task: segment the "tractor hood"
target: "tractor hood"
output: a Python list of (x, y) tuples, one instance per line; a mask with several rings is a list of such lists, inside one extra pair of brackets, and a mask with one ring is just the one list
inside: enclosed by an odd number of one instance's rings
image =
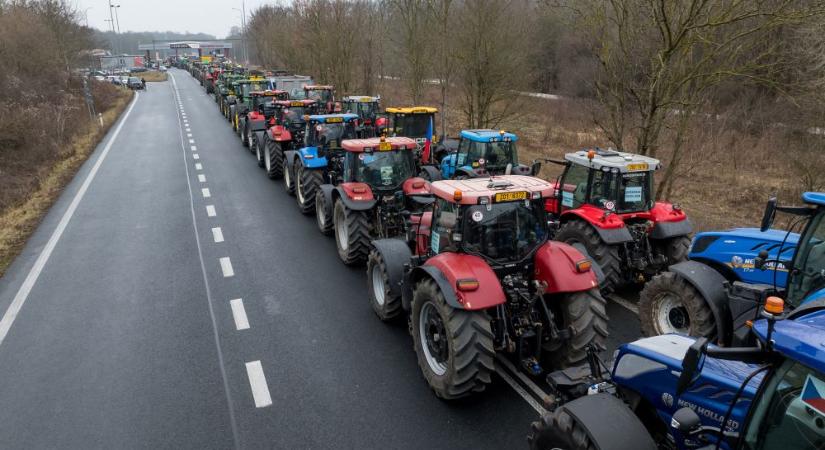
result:
[[(781, 288), (786, 286), (788, 272), (799, 240), (799, 234), (773, 229), (762, 232), (757, 228), (737, 228), (729, 230), (697, 233), (693, 241), (689, 255), (690, 259), (706, 263), (718, 268), (728, 268), (727, 275), (732, 275), (737, 279), (748, 283), (773, 285), (775, 272), (777, 286)], [(763, 250), (767, 250), (769, 257), (764, 269), (760, 270), (754, 267), (755, 258)], [(771, 260), (780, 259), (778, 264)]]
[[(772, 337), (773, 347), (776, 351), (790, 359), (797, 361), (820, 372), (825, 372), (825, 309), (820, 306), (791, 319), (776, 321)], [(758, 338), (764, 343), (767, 338), (767, 320), (761, 320), (754, 323), (753, 329)]]
[[(682, 361), (694, 338), (674, 334), (645, 338), (623, 345), (619, 349), (613, 371), (613, 380), (617, 386), (636, 393), (654, 407), (664, 423), (670, 423), (672, 414), (681, 407), (690, 407), (696, 411), (704, 425), (719, 427), (737, 391), (746, 377), (759, 366), (740, 362), (706, 358), (699, 378), (679, 397), (676, 393), (677, 382), (682, 369)], [(728, 422), (728, 427), (734, 431), (741, 430), (748, 410), (763, 377), (759, 374), (753, 378), (742, 394)]]

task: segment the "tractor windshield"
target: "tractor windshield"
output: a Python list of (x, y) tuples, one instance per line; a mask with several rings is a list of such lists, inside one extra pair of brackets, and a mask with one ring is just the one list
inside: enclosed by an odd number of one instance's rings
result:
[(342, 139), (354, 139), (356, 135), (352, 122), (343, 122), (339, 123), (315, 123), (312, 128), (308, 143), (311, 146), (326, 146), (335, 148), (340, 147)]
[(465, 252), (476, 254), (500, 263), (519, 261), (527, 257), (546, 240), (546, 224), (542, 200), (526, 201), (487, 204), (466, 207), (463, 215), (465, 223), (463, 245)]
[[(625, 213), (646, 211), (652, 208), (653, 204), (654, 193), (652, 172), (629, 172), (618, 175), (618, 198), (617, 213)], [(597, 187), (594, 184), (594, 195)]]
[(808, 296), (825, 287), (825, 209), (820, 209), (813, 218), (800, 239), (788, 285), (787, 302), (794, 307), (799, 306)]
[(357, 110), (352, 113), (358, 114), (360, 118), (366, 119), (370, 119), (375, 117), (379, 111), (378, 104), (374, 102), (356, 102), (353, 107)]
[(252, 92), (265, 90), (266, 86), (265, 82), (251, 82), (249, 83), (242, 84), (242, 92), (244, 97), (249, 97)]
[(395, 189), (406, 180), (414, 175), (414, 166), (413, 153), (408, 150), (392, 150), (394, 151), (351, 153), (355, 161), (355, 180), (366, 183), (377, 189)]
[(282, 117), (283, 125), (289, 127), (295, 125), (305, 125), (304, 115), (306, 114), (306, 109), (303, 107), (289, 107), (283, 109), (282, 113)]
[(393, 133), (396, 136), (402, 136), (414, 138), (422, 138), (426, 137), (432, 116), (429, 114), (408, 114), (406, 115), (397, 115), (394, 120)]
[(306, 91), (306, 98), (318, 101), (320, 103), (327, 103), (332, 101), (333, 94), (331, 90), (314, 89)]
[(475, 162), (479, 162), (481, 159), (485, 159), (485, 167), (489, 170), (504, 169), (509, 164), (517, 164), (518, 161), (515, 142), (489, 142), (485, 143), (472, 141), (469, 146), (465, 164), (471, 164)]

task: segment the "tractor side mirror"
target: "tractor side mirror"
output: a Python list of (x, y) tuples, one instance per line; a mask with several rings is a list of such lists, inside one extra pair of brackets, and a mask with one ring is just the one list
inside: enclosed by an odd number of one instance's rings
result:
[(763, 250), (758, 253), (758, 254), (754, 261), (754, 266), (756, 269), (763, 270), (765, 267), (766, 262), (769, 256), (769, 254), (767, 250)]
[(531, 166), (531, 175), (534, 176), (538, 176), (539, 173), (541, 169), (541, 162), (537, 160), (534, 160)]
[(763, 232), (768, 230), (771, 226), (774, 220), (776, 211), (776, 205), (777, 201), (776, 197), (772, 197), (767, 201), (766, 206), (761, 223), (760, 230)]
[(673, 414), (671, 422), (671, 427), (677, 430), (683, 434), (688, 435), (700, 429), (701, 425), (701, 420), (697, 413), (692, 409), (688, 407), (682, 407)]
[(682, 364), (682, 371), (678, 380), (676, 392), (679, 397), (689, 386), (695, 382), (701, 370), (703, 364), (708, 342), (706, 338), (700, 337), (690, 346), (685, 355)]

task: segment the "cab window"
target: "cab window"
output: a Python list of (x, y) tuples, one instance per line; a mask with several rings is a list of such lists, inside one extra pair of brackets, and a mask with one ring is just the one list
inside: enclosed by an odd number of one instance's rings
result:
[(788, 300), (791, 305), (797, 306), (810, 294), (825, 287), (825, 219), (825, 213), (820, 212), (812, 220), (808, 230), (803, 236), (805, 242), (800, 242), (794, 266), (795, 270), (791, 272), (791, 279), (789, 285)]
[(432, 254), (437, 254), (446, 250), (451, 244), (452, 235), (457, 226), (459, 214), (459, 206), (455, 204), (439, 198), (436, 203), (436, 208), (433, 217), (430, 246)]
[(560, 186), (561, 202), (563, 208), (576, 209), (586, 202), (587, 193), (589, 170), (587, 167), (576, 165), (571, 165), (568, 168), (562, 180), (562, 186)]

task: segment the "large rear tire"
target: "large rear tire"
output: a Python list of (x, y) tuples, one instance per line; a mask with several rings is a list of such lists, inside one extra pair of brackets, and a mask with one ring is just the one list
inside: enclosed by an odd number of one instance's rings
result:
[(646, 284), (640, 294), (639, 305), (639, 317), (643, 335), (650, 336), (672, 333), (678, 333), (707, 338), (714, 341), (717, 337), (716, 319), (707, 302), (697, 289), (678, 274), (666, 271), (656, 276)]
[(448, 305), (435, 282), (428, 278), (417, 283), (413, 294), (411, 320), (411, 332), (419, 366), (425, 379), (437, 397), (445, 399), (454, 399), (467, 396), (484, 390), (491, 380), (491, 375), (495, 370), (493, 361), (495, 353), (489, 319), (483, 311), (469, 311), (452, 308)]
[(328, 212), (325, 198), (323, 193), (320, 189), (316, 192), (315, 199), (315, 209), (316, 223), (321, 233), (327, 236), (332, 234), (334, 226), (333, 215)]
[(291, 170), (285, 157), (282, 160), (283, 184), (284, 182), (285, 191), (290, 195), (294, 195), (295, 193), (294, 173)]
[(578, 365), (585, 361), (588, 346), (593, 346), (601, 350), (606, 349), (608, 333), (608, 317), (606, 311), (606, 302), (597, 288), (586, 291), (568, 293), (559, 299), (557, 304), (550, 307), (555, 310), (558, 321), (557, 326), (561, 329), (571, 331), (570, 339), (558, 345), (550, 344), (553, 349), (548, 351), (548, 357), (553, 369), (561, 369)]
[(307, 170), (299, 160), (295, 168), (295, 189), (296, 199), (300, 211), (304, 214), (311, 214), (315, 208), (315, 195), (316, 191), (323, 182), (322, 175), (319, 170)]
[(257, 162), (258, 167), (265, 168), (265, 164), (264, 157), (265, 152), (263, 148), (266, 144), (268, 137), (264, 137), (264, 142), (259, 142), (255, 138), (255, 154)]
[(661, 240), (656, 243), (659, 250), (667, 259), (666, 267), (667, 267), (680, 262), (687, 261), (691, 243), (691, 237), (684, 235)]
[(390, 291), (390, 284), (386, 264), (381, 253), (374, 250), (370, 252), (367, 262), (367, 270), (368, 292), (370, 303), (374, 311), (380, 320), (387, 322), (395, 319), (402, 314), (402, 300), (400, 295), (392, 295)]
[(586, 430), (563, 408), (558, 408), (553, 412), (543, 415), (540, 420), (532, 423), (530, 432), (527, 439), (530, 450), (549, 450), (553, 449), (566, 450), (597, 450), (596, 446), (591, 442)]
[(606, 244), (591, 225), (581, 220), (571, 220), (564, 223), (554, 239), (571, 245), (578, 244), (583, 245), (589, 255), (600, 267), (604, 275), (604, 279), (600, 286), (603, 293), (608, 294), (614, 291), (622, 282), (622, 265), (618, 246)]
[(366, 260), (370, 250), (370, 235), (369, 231), (370, 225), (367, 213), (363, 211), (355, 211), (351, 210), (344, 205), (343, 201), (339, 200), (335, 202), (333, 216), (336, 244), (339, 257), (345, 265), (353, 265), (362, 263)]
[(265, 139), (265, 148), (262, 163), (265, 167), (267, 175), (270, 179), (277, 179), (284, 176), (285, 170), (283, 153), (279, 144), (267, 136)]
[(249, 133), (250, 133), (248, 124), (245, 120), (241, 125), (239, 135), (242, 145), (245, 147), (253, 148), (250, 146), (251, 141), (249, 138)]

